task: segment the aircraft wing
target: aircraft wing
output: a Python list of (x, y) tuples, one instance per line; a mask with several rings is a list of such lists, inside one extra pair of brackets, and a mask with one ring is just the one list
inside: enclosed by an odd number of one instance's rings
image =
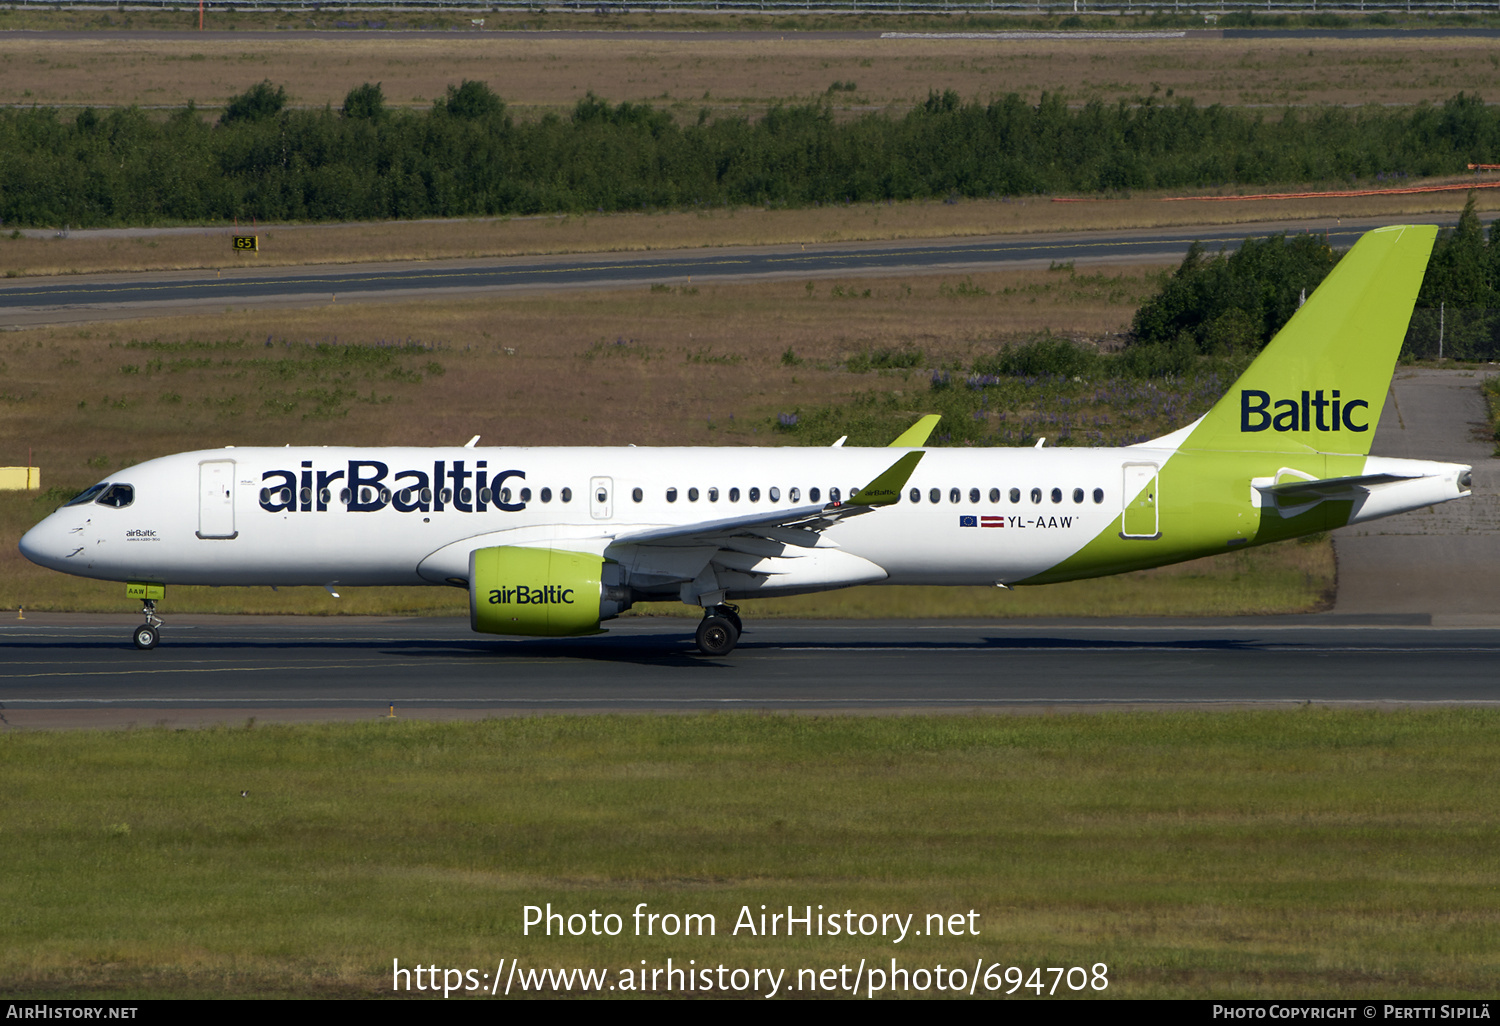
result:
[[(753, 535), (771, 529), (793, 529), (816, 533), (846, 517), (868, 513), (882, 506), (894, 503), (925, 452), (919, 451), (907, 454), (844, 502), (802, 506), (680, 525), (621, 532), (615, 536), (615, 543), (701, 545), (742, 534)], [(814, 539), (806, 544), (817, 544)]]
[(876, 507), (832, 503), (825, 505), (807, 505), (755, 514), (697, 522), (692, 524), (621, 532), (614, 537), (617, 543), (646, 544), (678, 544), (699, 545), (741, 534), (753, 535), (774, 528), (820, 531), (841, 517), (870, 511)]
[(646, 588), (681, 587), (685, 592), (710, 595), (756, 587), (776, 578), (776, 588), (810, 590), (883, 580), (887, 573), (875, 563), (820, 542), (823, 530), (847, 517), (867, 514), (899, 500), (899, 494), (925, 452), (909, 452), (844, 502), (802, 506), (681, 525), (621, 531), (608, 548), (609, 557), (628, 566), (632, 582)]

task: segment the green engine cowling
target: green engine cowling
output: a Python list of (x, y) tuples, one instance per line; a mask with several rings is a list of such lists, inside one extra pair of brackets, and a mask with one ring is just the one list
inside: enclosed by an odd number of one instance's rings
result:
[(596, 554), (551, 549), (504, 546), (478, 549), (471, 553), (469, 578), (471, 626), (476, 632), (536, 636), (564, 636), (598, 633), (600, 620), (613, 618), (630, 605), (628, 589), (619, 587), (610, 579), (617, 576), (617, 565)]

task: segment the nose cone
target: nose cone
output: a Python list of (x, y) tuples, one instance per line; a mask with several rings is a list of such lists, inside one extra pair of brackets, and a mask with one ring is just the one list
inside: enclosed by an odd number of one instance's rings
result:
[(50, 569), (66, 571), (63, 562), (69, 552), (68, 543), (71, 539), (75, 550), (79, 544), (75, 538), (70, 539), (65, 525), (60, 522), (57, 514), (53, 514), (32, 528), (21, 538), (19, 547), (23, 556), (34, 563)]

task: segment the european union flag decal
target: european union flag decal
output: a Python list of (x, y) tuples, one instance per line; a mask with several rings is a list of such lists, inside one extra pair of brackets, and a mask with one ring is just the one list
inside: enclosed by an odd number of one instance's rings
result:
[(978, 517), (970, 515), (961, 515), (959, 518), (959, 527), (978, 527)]

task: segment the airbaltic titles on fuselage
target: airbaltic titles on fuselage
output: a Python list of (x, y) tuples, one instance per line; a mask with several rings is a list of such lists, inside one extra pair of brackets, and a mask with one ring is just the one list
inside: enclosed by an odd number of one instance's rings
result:
[(525, 480), (526, 472), (514, 468), (490, 473), (487, 460), (480, 459), (469, 469), (467, 460), (436, 460), (431, 470), (405, 469), (392, 473), (387, 463), (375, 460), (349, 460), (345, 470), (315, 470), (311, 460), (301, 461), (301, 471), (269, 470), (263, 473), (259, 506), (269, 512), (320, 512), (329, 510), (336, 501), (350, 512), (375, 512), (390, 506), (399, 512), (441, 512), (448, 508), (461, 512), (486, 512), (490, 507), (514, 513), (526, 509), (526, 501), (513, 502), (504, 483), (512, 478)]
[[(531, 491), (523, 486), (514, 493), (505, 483), (513, 479), (526, 481), (526, 471), (514, 468), (491, 473), (486, 459), (476, 460), (470, 470), (466, 460), (434, 460), (432, 471), (409, 469), (392, 472), (387, 462), (352, 459), (340, 470), (317, 470), (310, 459), (301, 461), (299, 470), (276, 469), (263, 471), (258, 505), (268, 513), (324, 512), (340, 507), (351, 512), (376, 512), (390, 507), (401, 513), (455, 511), (465, 513), (489, 511), (521, 512), (529, 506)], [(960, 516), (959, 527), (1064, 528), (1072, 526), (1073, 517)], [(539, 496), (544, 503), (550, 500), (552, 490), (543, 488)], [(559, 492), (562, 502), (570, 501), (570, 488)], [(1032, 502), (1040, 502), (1041, 490), (1033, 489)], [(737, 500), (739, 489), (730, 489), (730, 501)], [(760, 489), (749, 489), (752, 503)], [(797, 501), (797, 489), (791, 489), (790, 498)], [(773, 501), (779, 498), (774, 488), (769, 491)], [(888, 492), (899, 501), (900, 490)], [(1100, 502), (1102, 493), (1096, 489), (1095, 502)], [(830, 497), (837, 499), (837, 489), (830, 489)], [(640, 489), (636, 489), (635, 501), (640, 502)], [(812, 490), (811, 499), (817, 500), (817, 489)], [(1053, 502), (1060, 501), (1054, 488)]]

